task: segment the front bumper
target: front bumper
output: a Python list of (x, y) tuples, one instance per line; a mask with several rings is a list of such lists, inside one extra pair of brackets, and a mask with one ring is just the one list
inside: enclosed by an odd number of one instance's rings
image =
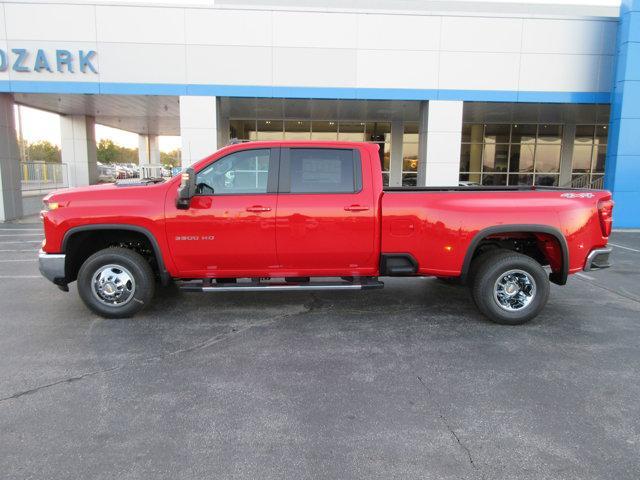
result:
[(41, 250), (39, 251), (39, 269), (42, 275), (49, 280), (57, 285), (62, 286), (66, 285), (65, 264), (66, 254), (49, 254)]
[(583, 270), (588, 271), (597, 269), (601, 269), (610, 267), (609, 257), (612, 250), (609, 246), (592, 250), (587, 257), (585, 263)]

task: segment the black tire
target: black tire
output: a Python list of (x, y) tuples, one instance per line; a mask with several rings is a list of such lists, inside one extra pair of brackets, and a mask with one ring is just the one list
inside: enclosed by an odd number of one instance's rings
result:
[[(472, 266), (473, 276), (471, 287), (473, 299), (479, 310), (488, 318), (495, 323), (507, 325), (519, 325), (527, 322), (537, 316), (547, 303), (550, 287), (547, 273), (537, 261), (523, 254), (505, 250), (496, 250), (487, 253), (477, 258)], [(516, 279), (516, 291), (522, 290), (522, 295), (513, 299), (515, 309), (510, 310), (514, 305), (509, 304), (510, 298), (506, 293), (496, 293), (496, 287), (498, 280), (510, 271), (517, 271), (509, 277), (504, 277), (506, 284), (512, 283), (508, 279)], [(525, 302), (520, 302), (518, 298), (525, 298)], [(503, 306), (499, 305), (502, 300)]]
[[(93, 312), (105, 318), (126, 318), (132, 316), (147, 305), (153, 297), (155, 289), (155, 277), (150, 265), (141, 255), (134, 251), (123, 248), (112, 247), (98, 251), (92, 255), (84, 262), (79, 271), (77, 281), (78, 292), (85, 305)], [(126, 303), (109, 305), (98, 299), (99, 293), (94, 293), (93, 278), (102, 268), (109, 265), (124, 267), (125, 271), (133, 277), (134, 282), (129, 283), (132, 287)]]

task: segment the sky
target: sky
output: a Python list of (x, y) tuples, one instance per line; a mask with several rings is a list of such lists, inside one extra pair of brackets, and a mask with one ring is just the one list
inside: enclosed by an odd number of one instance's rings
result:
[[(60, 124), (58, 115), (43, 111), (21, 106), (22, 128), (23, 137), (30, 142), (45, 140), (60, 146)], [(96, 125), (96, 140), (99, 141), (104, 138), (112, 140), (116, 143), (129, 148), (138, 148), (138, 139), (137, 134), (100, 125)], [(568, 4), (619, 6), (621, 0), (491, 0), (499, 2), (548, 4)], [(159, 141), (161, 151), (170, 151), (180, 147), (180, 137), (170, 136), (162, 136)], [(209, 4), (211, 0), (188, 0), (184, 3), (194, 4), (198, 3)], [(153, 0), (135, 0), (135, 3), (158, 3)], [(480, 2), (487, 0), (463, 0)]]

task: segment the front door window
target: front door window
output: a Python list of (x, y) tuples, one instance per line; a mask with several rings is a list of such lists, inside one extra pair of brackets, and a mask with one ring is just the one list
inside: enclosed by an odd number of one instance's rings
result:
[(267, 189), (270, 149), (257, 149), (232, 153), (206, 167), (196, 175), (196, 194), (201, 195), (250, 194), (266, 193)]

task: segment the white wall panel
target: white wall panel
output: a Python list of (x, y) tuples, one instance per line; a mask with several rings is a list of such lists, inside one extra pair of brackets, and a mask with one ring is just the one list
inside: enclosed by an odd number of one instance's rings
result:
[(18, 149), (14, 115), (14, 106), (13, 95), (2, 93), (0, 95), (0, 222), (17, 218), (20, 218), (23, 214), (22, 204), (21, 177), (19, 165), (20, 157)]
[(139, 158), (138, 165), (145, 165), (150, 163), (149, 140), (149, 135), (142, 134), (138, 134), (138, 160)]
[(218, 103), (216, 97), (206, 96), (180, 96), (180, 131), (182, 147), (181, 163), (183, 167), (188, 166), (201, 159), (215, 152), (218, 147), (218, 130), (217, 115)]
[(153, 165), (159, 165), (161, 162), (160, 158), (160, 154), (159, 135), (148, 135), (149, 141), (149, 162)]
[(603, 47), (602, 42), (603, 22), (597, 21), (569, 20), (537, 19), (525, 19), (522, 43), (523, 52), (534, 53), (561, 53), (594, 54), (602, 53)]
[[(8, 64), (8, 68), (4, 71), (0, 71), (0, 81), (7, 80), (9, 80), (10, 63), (9, 63)], [(7, 43), (5, 40), (0, 40), (0, 47), (4, 52), (8, 52), (8, 48)], [(10, 60), (8, 57), (7, 60), (9, 62)]]
[(186, 44), (215, 45), (270, 46), (272, 41), (272, 23), (271, 12), (244, 10), (240, 11), (230, 10), (187, 9), (185, 13), (186, 34)]
[(95, 122), (94, 117), (82, 115), (60, 115), (60, 121), (61, 143), (61, 152), (62, 162), (68, 164), (68, 181), (70, 187), (86, 186), (97, 183), (98, 174), (96, 161)]
[(520, 48), (522, 28), (522, 19), (502, 18), (462, 17), (444, 17), (442, 25), (442, 40), (441, 47), (443, 51), (506, 52), (518, 52)]
[[(55, 42), (33, 41), (19, 41), (9, 40), (7, 46), (7, 54), (9, 58), (9, 68), (7, 72), (12, 80), (20, 80), (64, 81), (98, 82), (100, 79), (99, 72), (100, 74), (99, 54), (95, 55), (91, 58), (91, 62), (98, 72), (98, 74), (92, 73), (88, 68), (84, 74), (80, 72), (79, 65), (78, 50), (82, 50), (86, 53), (91, 50), (97, 51), (97, 47), (95, 43), (80, 42)], [(56, 56), (56, 49), (66, 49), (71, 53), (73, 58), (71, 63), (74, 73), (70, 73), (65, 69), (63, 73), (57, 71)], [(12, 68), (16, 56), (9, 51), (14, 48), (25, 48), (28, 52), (28, 56), (24, 64), (29, 68), (30, 72), (16, 72)], [(38, 49), (42, 49), (45, 53), (47, 61), (52, 71), (42, 70), (38, 72), (33, 71), (34, 64)]]
[(457, 132), (439, 132), (429, 130), (428, 134), (427, 149), (427, 166), (430, 164), (441, 164), (443, 163), (452, 164), (459, 169), (460, 157), (461, 129), (462, 125), (462, 121), (460, 121)]
[(207, 83), (253, 85), (271, 85), (272, 79), (272, 49), (268, 47), (220, 46), (187, 45), (188, 83)]
[(441, 52), (440, 66), (439, 89), (468, 89), (517, 90), (518, 84), (519, 54), (501, 53)]
[(97, 33), (99, 42), (175, 43), (183, 44), (185, 40), (184, 25), (184, 8), (166, 8), (123, 6), (96, 6), (96, 13)]
[(217, 106), (215, 97), (200, 97), (180, 96), (181, 128), (200, 129), (211, 129), (215, 130), (217, 127), (217, 112), (216, 110)]
[[(459, 174), (460, 168), (459, 163), (432, 163), (434, 162), (426, 164), (426, 186), (457, 186), (459, 181)], [(437, 137), (433, 138), (429, 136), (430, 145), (433, 149), (437, 145), (443, 145), (443, 142), (438, 141)], [(458, 156), (459, 158), (460, 143), (457, 143)]]
[(216, 152), (219, 148), (218, 141), (218, 130), (192, 129), (181, 129), (180, 133), (181, 139), (181, 151), (184, 152), (181, 156), (181, 166), (186, 167)]
[(289, 47), (347, 48), (356, 48), (357, 31), (356, 29), (357, 15), (349, 14), (309, 12), (273, 12), (273, 36), (274, 46)]
[(459, 101), (431, 101), (428, 106), (429, 110), (428, 115), (428, 129), (429, 133), (452, 133), (457, 135), (461, 134), (463, 111), (463, 102)]
[(442, 17), (436, 16), (378, 15), (362, 14), (358, 16), (358, 40), (357, 45), (359, 49), (422, 50), (439, 50), (440, 36)]
[(435, 100), (427, 102), (422, 102), (420, 114), (420, 138), (418, 172), (418, 185), (437, 186), (458, 185), (463, 107), (463, 101), (447, 101)]
[(599, 56), (593, 55), (529, 54), (523, 54), (520, 75), (520, 91), (598, 91)]
[(100, 73), (101, 81), (108, 82), (122, 82), (175, 83), (182, 84), (186, 81), (184, 52), (186, 48), (182, 45), (130, 44), (103, 43), (98, 45), (100, 60)]
[(4, 5), (0, 5), (0, 39), (5, 39), (6, 37), (5, 13), (6, 4), (2, 4)]
[(420, 51), (358, 50), (357, 64), (358, 87), (393, 88), (436, 89), (438, 85), (438, 52)]
[[(76, 55), (79, 48), (98, 51), (94, 62), (100, 74), (19, 73), (10, 71), (0, 73), (0, 78), (42, 80), (214, 84), (425, 89), (464, 89), (505, 91), (606, 91), (610, 89), (617, 23), (613, 20), (456, 16), (268, 10), (239, 10), (173, 7), (36, 3), (4, 3), (0, 9), (0, 48), (29, 48), (31, 67), (38, 48), (47, 48), (51, 66), (55, 67), (55, 48), (66, 48)], [(2, 45), (5, 22), (10, 41)]]
[(95, 22), (95, 7), (90, 5), (38, 4), (5, 4), (6, 26), (8, 38), (19, 40), (42, 40), (46, 41), (61, 40), (95, 41), (96, 37)]
[(356, 86), (356, 50), (305, 48), (274, 48), (273, 81), (275, 85), (292, 86), (319, 86), (352, 87)]

